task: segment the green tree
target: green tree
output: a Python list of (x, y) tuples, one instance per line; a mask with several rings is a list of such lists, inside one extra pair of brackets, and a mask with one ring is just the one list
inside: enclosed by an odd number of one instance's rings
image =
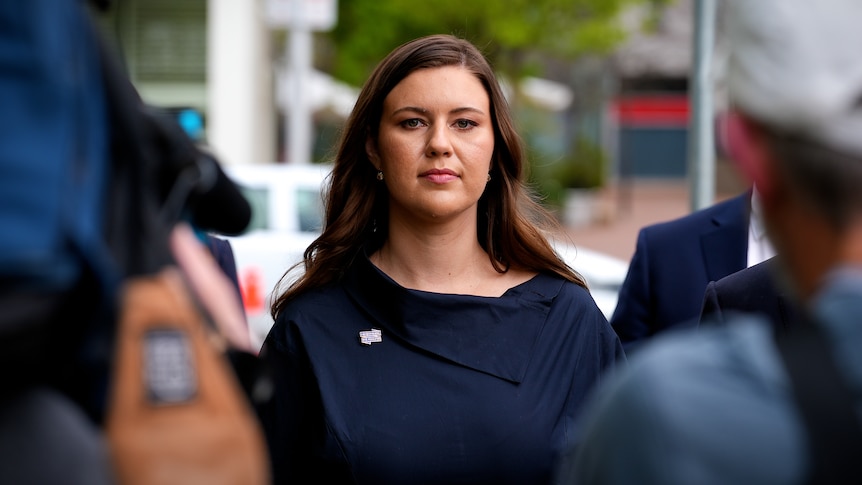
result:
[[(489, 59), (498, 75), (515, 83), (524, 76), (548, 77), (570, 85), (572, 65), (583, 56), (599, 56), (611, 52), (626, 36), (616, 18), (623, 8), (638, 5), (648, 6), (653, 15), (643, 27), (649, 28), (663, 6), (674, 0), (435, 0), (427, 2), (408, 2), (401, 0), (339, 0), (338, 23), (333, 31), (317, 34), (317, 67), (354, 86), (362, 85), (378, 62), (396, 46), (423, 35), (447, 33), (468, 39), (480, 48)], [(597, 187), (603, 183), (605, 155), (596, 143), (573, 132), (564, 119), (532, 106), (514, 92), (510, 99), (520, 131), (525, 138), (529, 161), (528, 172), (530, 182), (550, 207), (561, 206), (566, 187)], [(575, 143), (565, 143), (564, 153), (548, 149), (547, 139), (555, 136), (564, 141), (575, 139)]]
[(319, 34), (323, 47), (318, 58), (320, 67), (347, 83), (361, 86), (375, 65), (395, 46), (419, 36), (437, 33), (450, 33), (470, 40), (484, 51), (498, 72), (513, 79), (529, 74), (540, 75), (545, 60), (571, 61), (584, 54), (609, 52), (625, 35), (614, 18), (624, 6), (640, 3), (658, 7), (669, 0), (436, 0), (428, 2), (406, 2), (402, 0), (340, 0), (338, 4), (338, 23), (333, 31)]

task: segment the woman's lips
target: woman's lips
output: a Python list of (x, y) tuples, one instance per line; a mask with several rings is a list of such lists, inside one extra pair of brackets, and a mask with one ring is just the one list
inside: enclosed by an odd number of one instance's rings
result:
[(439, 184), (444, 184), (458, 178), (457, 174), (453, 171), (448, 169), (432, 169), (421, 174), (420, 177), (424, 178), (434, 183)]

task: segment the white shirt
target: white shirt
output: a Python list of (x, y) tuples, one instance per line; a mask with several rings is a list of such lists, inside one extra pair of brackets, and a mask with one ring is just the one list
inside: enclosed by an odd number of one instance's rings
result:
[(750, 219), (748, 234), (747, 267), (750, 267), (774, 256), (776, 253), (766, 234), (765, 226), (762, 217), (760, 201), (758, 192), (756, 187), (752, 189)]

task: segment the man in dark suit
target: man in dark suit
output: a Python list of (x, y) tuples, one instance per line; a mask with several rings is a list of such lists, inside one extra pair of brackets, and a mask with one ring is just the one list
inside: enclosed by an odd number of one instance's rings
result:
[(767, 317), (777, 332), (785, 332), (797, 318), (797, 311), (785, 288), (776, 283), (776, 272), (780, 266), (774, 257), (768, 260), (737, 272), (708, 284), (704, 298), (700, 321), (701, 325), (724, 324), (733, 313), (757, 313)]
[(230, 242), (224, 239), (208, 234), (206, 237), (206, 244), (210, 252), (224, 273), (233, 284), (236, 289), (238, 297), (241, 297), (240, 285), (238, 279), (236, 263), (233, 251)]
[(640, 342), (668, 328), (696, 326), (703, 302), (704, 291), (708, 283), (747, 267), (751, 190), (741, 195), (678, 219), (645, 227), (639, 232), (636, 249), (620, 292), (617, 306), (610, 321), (628, 352)]

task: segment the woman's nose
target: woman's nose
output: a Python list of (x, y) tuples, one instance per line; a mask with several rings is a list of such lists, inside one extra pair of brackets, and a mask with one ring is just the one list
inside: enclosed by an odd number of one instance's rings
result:
[(452, 150), (451, 141), (445, 124), (438, 124), (429, 131), (429, 139), (426, 148), (426, 156), (431, 157), (443, 156), (447, 157), (452, 155)]

